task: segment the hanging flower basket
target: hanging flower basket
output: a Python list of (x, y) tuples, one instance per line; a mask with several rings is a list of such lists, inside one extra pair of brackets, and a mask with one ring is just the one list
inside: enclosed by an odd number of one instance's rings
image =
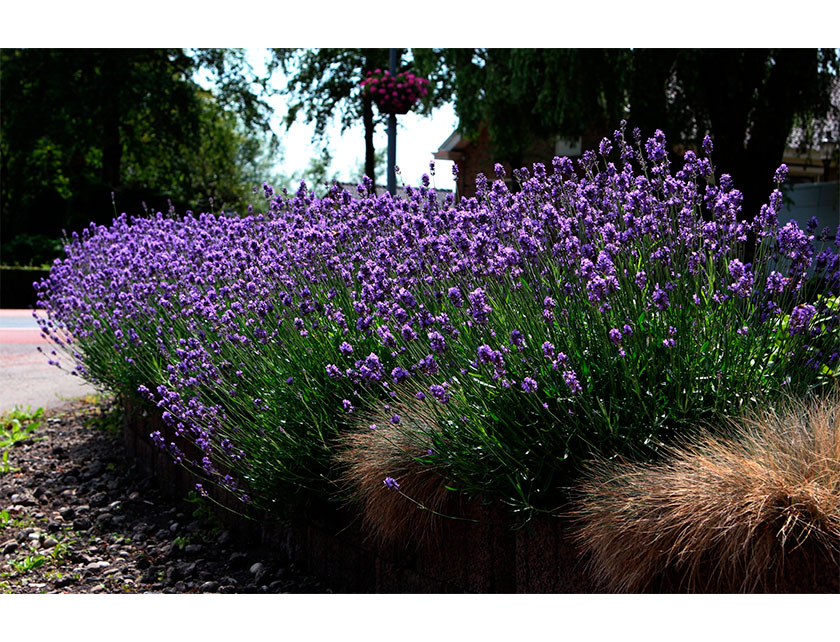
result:
[(428, 92), (429, 81), (410, 72), (401, 72), (392, 76), (388, 70), (377, 69), (368, 73), (366, 78), (361, 83), (363, 94), (372, 98), (381, 113), (390, 114), (406, 114), (420, 98), (424, 97)]

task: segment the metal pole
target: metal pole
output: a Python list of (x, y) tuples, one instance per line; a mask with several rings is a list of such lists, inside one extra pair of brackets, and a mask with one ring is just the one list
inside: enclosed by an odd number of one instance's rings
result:
[[(387, 167), (387, 187), (388, 191), (392, 196), (396, 194), (396, 174), (395, 170), (396, 164), (396, 114), (389, 114), (388, 125), (388, 144)], [(392, 47), (389, 51), (389, 58), (390, 72), (392, 76), (396, 76), (397, 66), (397, 50)]]

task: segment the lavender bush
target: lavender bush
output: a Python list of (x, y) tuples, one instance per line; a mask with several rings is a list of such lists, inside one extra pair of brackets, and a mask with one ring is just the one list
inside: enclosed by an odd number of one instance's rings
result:
[(74, 359), (76, 372), (96, 384), (127, 396), (141, 395), (159, 406), (166, 422), (199, 447), (200, 457), (188, 457), (158, 435), (151, 435), (180, 462), (192, 466), (244, 500), (282, 511), (302, 488), (324, 497), (335, 493), (332, 453), (339, 433), (384, 422), (410, 434), (418, 463), (435, 467), (455, 488), (502, 499), (518, 509), (553, 507), (578, 462), (592, 452), (644, 454), (701, 420), (740, 412), (744, 406), (785, 392), (805, 394), (835, 378), (840, 348), (840, 256), (825, 232), (777, 224), (785, 167), (776, 172), (777, 188), (753, 220), (742, 222), (741, 195), (726, 174), (715, 181), (708, 140), (703, 158), (687, 151), (682, 169), (672, 175), (662, 132), (632, 149), (621, 130), (575, 164), (567, 158), (554, 158), (552, 172), (539, 164), (514, 172), (520, 190), (511, 193), (498, 166), (496, 181), (477, 178), (477, 197), (439, 203), (428, 177), (398, 198), (375, 197), (367, 180), (354, 196), (336, 186), (321, 200), (302, 186), (294, 196), (264, 188), (268, 211), (240, 218), (210, 215), (116, 219), (111, 227), (92, 227), (73, 239), (38, 290), (47, 315), (41, 325)]

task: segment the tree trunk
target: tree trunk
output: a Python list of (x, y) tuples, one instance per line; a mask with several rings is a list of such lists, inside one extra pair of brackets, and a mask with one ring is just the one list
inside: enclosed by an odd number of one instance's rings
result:
[(363, 107), (363, 121), (365, 133), (365, 160), (364, 169), (365, 173), (374, 183), (374, 189), (376, 180), (375, 155), (375, 150), (373, 138), (374, 136), (374, 126), (373, 103), (369, 97), (365, 97)]
[(118, 53), (104, 51), (101, 64), (102, 84), (102, 159), (101, 178), (103, 183), (112, 190), (120, 185), (122, 146), (120, 131), (120, 119), (119, 96), (114, 89), (119, 86), (116, 75), (120, 73)]

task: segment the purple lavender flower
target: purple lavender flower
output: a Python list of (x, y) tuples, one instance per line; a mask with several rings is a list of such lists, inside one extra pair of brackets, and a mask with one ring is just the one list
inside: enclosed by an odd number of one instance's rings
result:
[(550, 342), (547, 341), (542, 344), (542, 349), (544, 356), (548, 359), (552, 359), (554, 354), (555, 346)]
[(343, 399), (342, 403), (344, 410), (348, 413), (352, 413), (354, 409), (354, 407), (350, 401), (346, 399)]
[(706, 135), (702, 142), (702, 148), (704, 153), (707, 157), (712, 155), (713, 149), (713, 142), (710, 136)]
[(442, 334), (436, 331), (428, 332), (428, 337), (430, 344), (432, 350), (437, 353), (442, 353), (446, 351), (447, 347), (445, 340)]
[(388, 476), (382, 481), (385, 487), (392, 490), (396, 490), (400, 488), (400, 484), (392, 477)]
[(774, 174), (774, 181), (777, 185), (783, 183), (787, 180), (789, 170), (786, 164), (781, 164)]
[(477, 352), (480, 363), (490, 363), (494, 360), (495, 356), (495, 352), (488, 344), (483, 344), (477, 348)]
[(529, 394), (534, 393), (537, 391), (538, 384), (533, 378), (529, 377), (525, 377), (521, 383), (521, 387), (523, 391)]
[(433, 355), (429, 354), (420, 360), (417, 364), (418, 369), (426, 374), (431, 375), (436, 375), (439, 371), (439, 366), (435, 359)]
[(639, 289), (644, 289), (647, 283), (647, 277), (645, 271), (641, 270), (637, 273), (635, 279), (635, 283)]
[(398, 295), (398, 300), (409, 309), (413, 309), (417, 304), (416, 300), (413, 295), (409, 291), (404, 288), (401, 288)]
[(670, 301), (668, 295), (666, 291), (660, 288), (659, 283), (657, 283), (653, 291), (652, 295), (652, 299), (654, 303), (659, 310), (663, 311), (668, 309), (670, 305)]
[(746, 298), (750, 296), (753, 286), (754, 276), (740, 260), (736, 259), (732, 259), (729, 264), (729, 272), (734, 281), (729, 287), (729, 290), (733, 292), (741, 298)]
[[(502, 180), (477, 179), (477, 197), (438, 202), (425, 176), (422, 189), (407, 188), (396, 197), (375, 198), (370, 178), (364, 180), (358, 197), (335, 186), (319, 199), (303, 184), (296, 194), (271, 195), (265, 215), (117, 218), (110, 227), (95, 226), (74, 238), (46, 281), (35, 287), (51, 319), (41, 324), (48, 338), (70, 336), (79, 373), (89, 373), (90, 347), (110, 349), (94, 370), (124, 386), (147, 380), (149, 354), (159, 359), (165, 387), (135, 391), (153, 399), (178, 436), (194, 441), (201, 454), (194, 463), (215, 470), (217, 454), (254, 488), (280, 488), (280, 471), (309, 473), (299, 449), (281, 447), (298, 443), (321, 457), (317, 428), (346, 424), (344, 397), (356, 388), (359, 395), (395, 396), (397, 385), (428, 379), (416, 397), (450, 398), (452, 376), (507, 389), (557, 393), (551, 379), (562, 373), (568, 396), (582, 394), (582, 386), (564, 353), (557, 355), (553, 340), (587, 363), (586, 385), (599, 395), (605, 378), (621, 374), (592, 359), (599, 326), (621, 356), (633, 337), (633, 357), (619, 371), (656, 365), (664, 346), (675, 348), (676, 335), (667, 324), (679, 316), (682, 346), (664, 357), (677, 367), (696, 354), (703, 314), (725, 334), (745, 336), (744, 350), (784, 343), (771, 371), (757, 372), (756, 382), (796, 381), (798, 363), (813, 369), (838, 359), (838, 351), (824, 331), (837, 328), (838, 313), (822, 304), (804, 305), (806, 279), (817, 279), (823, 291), (836, 293), (840, 284), (839, 245), (814, 250), (814, 225), (777, 227), (784, 197), (776, 188), (750, 227), (757, 237), (755, 266), (738, 261), (748, 231), (741, 221), (743, 199), (730, 175), (713, 182), (711, 160), (686, 153), (682, 170), (670, 175), (665, 135), (658, 131), (637, 156), (630, 153), (622, 126), (613, 143), (606, 141), (584, 156), (581, 173), (568, 158), (555, 159), (550, 177), (543, 166), (513, 172), (520, 189), (511, 192)], [(262, 436), (279, 440), (278, 466), (255, 466), (249, 456)], [(326, 411), (322, 426), (311, 426), (290, 406), (299, 392)], [(785, 337), (778, 337), (778, 320), (794, 306)], [(716, 315), (715, 303), (728, 300), (737, 316)], [(483, 404), (505, 403), (502, 395), (489, 395)], [(569, 412), (589, 401), (577, 398), (565, 408)], [(300, 390), (298, 376), (301, 371), (312, 385)], [(615, 164), (607, 162), (612, 151), (620, 152)], [(522, 400), (530, 413), (541, 407)], [(529, 344), (540, 345), (544, 361)], [(274, 373), (275, 383), (257, 373)]]
[(486, 322), (492, 309), (488, 303), (488, 298), (483, 288), (479, 287), (469, 293), (468, 297), (470, 302), (470, 311), (473, 318), (476, 322), (481, 323)]
[(582, 388), (577, 378), (576, 373), (572, 370), (567, 370), (562, 373), (563, 379), (572, 394), (576, 394), (582, 391)]
[(810, 304), (802, 304), (797, 306), (791, 311), (788, 325), (788, 329), (791, 336), (805, 333), (811, 321), (816, 314), (816, 308)]
[(430, 386), (430, 391), (433, 396), (441, 403), (446, 403), (450, 400), (446, 388), (442, 385), (434, 384)]
[(381, 371), (382, 367), (381, 362), (378, 356), (374, 353), (370, 353), (365, 359), (364, 365), (372, 371)]
[(417, 334), (410, 325), (407, 324), (402, 326), (401, 331), (401, 335), (403, 339), (407, 342), (412, 341), (417, 338)]
[(450, 287), (447, 292), (447, 295), (452, 305), (459, 309), (463, 304), (463, 300), (460, 289), (456, 287)]
[(653, 138), (648, 139), (645, 146), (645, 149), (648, 159), (655, 163), (660, 163), (667, 158), (667, 150), (665, 146), (665, 138), (664, 133), (660, 130), (656, 130)]

